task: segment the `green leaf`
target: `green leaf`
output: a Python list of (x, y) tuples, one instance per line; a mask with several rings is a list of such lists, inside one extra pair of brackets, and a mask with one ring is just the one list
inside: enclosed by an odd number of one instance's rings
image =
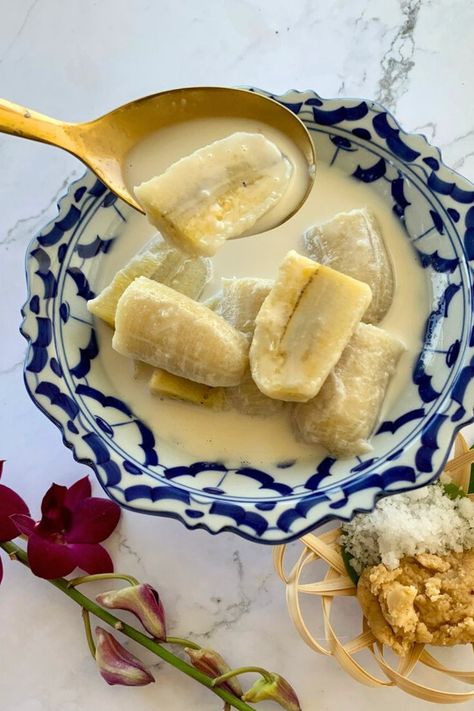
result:
[(351, 557), (343, 544), (341, 547), (341, 556), (343, 560), (346, 570), (349, 576), (353, 583), (357, 586), (359, 579), (359, 575), (352, 566), (351, 561)]
[(452, 501), (458, 498), (462, 498), (467, 496), (464, 490), (459, 487), (453, 483), (443, 484), (444, 494), (448, 496)]

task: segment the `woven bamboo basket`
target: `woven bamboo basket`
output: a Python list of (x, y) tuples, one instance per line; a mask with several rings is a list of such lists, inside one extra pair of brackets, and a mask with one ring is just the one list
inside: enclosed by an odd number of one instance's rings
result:
[[(427, 701), (442, 704), (467, 702), (474, 699), (474, 690), (452, 692), (442, 688), (443, 677), (449, 677), (465, 684), (474, 684), (474, 671), (465, 671), (453, 669), (446, 666), (434, 656), (436, 648), (417, 644), (407, 656), (398, 658), (398, 663), (391, 664), (383, 645), (374, 638), (361, 611), (361, 633), (349, 641), (343, 642), (336, 633), (331, 615), (334, 614), (333, 602), (335, 597), (349, 598), (356, 596), (356, 588), (347, 573), (340, 551), (339, 543), (341, 531), (339, 526), (318, 536), (311, 533), (300, 538), (303, 549), (290, 572), (286, 575), (284, 565), (287, 546), (277, 546), (274, 550), (274, 562), (276, 570), (286, 587), (287, 603), (290, 616), (297, 630), (307, 645), (317, 653), (334, 657), (345, 672), (361, 683), (373, 687), (389, 687), (396, 686), (411, 695)], [(467, 492), (469, 487), (471, 465), (474, 461), (474, 451), (469, 449), (462, 435), (458, 434), (453, 450), (453, 455), (446, 465), (445, 470), (454, 482)], [(313, 635), (306, 624), (301, 607), (301, 597), (308, 595), (317, 596), (320, 600), (320, 610), (324, 629), (325, 645), (321, 644)], [(409, 677), (419, 663), (428, 667), (439, 675), (439, 688), (429, 687)], [(307, 583), (300, 582), (307, 565), (319, 560), (325, 564), (325, 571), (318, 581)], [(373, 674), (355, 656), (363, 650), (368, 650), (382, 673), (382, 678)], [(470, 666), (474, 667), (472, 660), (473, 645), (466, 645), (466, 650), (471, 656)]]

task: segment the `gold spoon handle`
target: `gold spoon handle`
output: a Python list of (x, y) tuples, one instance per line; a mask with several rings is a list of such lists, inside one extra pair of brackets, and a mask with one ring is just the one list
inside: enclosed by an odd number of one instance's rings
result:
[(72, 151), (73, 145), (70, 134), (76, 125), (59, 121), (4, 99), (0, 99), (0, 132), (9, 134), (54, 145), (64, 149)]

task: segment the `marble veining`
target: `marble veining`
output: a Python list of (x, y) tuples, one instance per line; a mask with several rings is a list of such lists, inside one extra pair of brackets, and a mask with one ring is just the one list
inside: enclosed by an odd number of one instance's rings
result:
[[(474, 5), (468, 0), (337, 0), (331, 3), (306, 0), (230, 0), (216, 5), (212, 0), (148, 3), (105, 0), (101, 3), (18, 0), (4, 8), (0, 25), (0, 84), (5, 97), (67, 120), (86, 120), (134, 97), (174, 86), (205, 83), (238, 85), (253, 84), (276, 92), (292, 88), (314, 88), (324, 96), (360, 96), (378, 99), (394, 112), (405, 130), (423, 132), (441, 148), (445, 162), (474, 180), (473, 53), (467, 30), (474, 22)], [(118, 568), (156, 584), (162, 593), (172, 630), (218, 648), (233, 664), (258, 663), (282, 672), (295, 684), (305, 711), (378, 708), (420, 711), (427, 705), (397, 691), (371, 690), (347, 679), (332, 660), (315, 656), (300, 640), (287, 617), (283, 589), (273, 573), (270, 551), (226, 534), (214, 538), (203, 532), (188, 532), (177, 522), (150, 518), (127, 512), (109, 544)], [(6, 458), (5, 483), (15, 483), (37, 513), (41, 494), (52, 479), (68, 484), (85, 473), (61, 443), (57, 431), (32, 404), (24, 390), (21, 369), (25, 345), (17, 330), (25, 292), (23, 266), (25, 249), (32, 236), (55, 212), (55, 201), (83, 170), (73, 157), (51, 148), (0, 135), (0, 322), (2, 329), (0, 356), (0, 457)], [(1, 711), (82, 711), (87, 707), (111, 711), (125, 711), (133, 705), (141, 711), (198, 709), (213, 711), (221, 706), (211, 695), (166, 666), (153, 660), (158, 682), (142, 689), (108, 688), (95, 673), (83, 639), (80, 618), (74, 606), (43, 582), (28, 577), (23, 569), (7, 562), (0, 598), (1, 657), (0, 672)]]
[(0, 238), (0, 247), (6, 247), (20, 239), (24, 239), (25, 232), (33, 235), (35, 227), (41, 226), (52, 208), (54, 209), (59, 199), (64, 193), (69, 185), (78, 175), (80, 171), (72, 171), (62, 182), (60, 186), (55, 192), (53, 196), (49, 201), (46, 207), (41, 210), (35, 215), (17, 220), (13, 226), (8, 229), (4, 237)]
[(418, 0), (402, 0), (400, 4), (403, 20), (398, 26), (388, 49), (384, 54), (380, 62), (382, 73), (378, 83), (377, 98), (385, 107), (392, 110), (396, 107), (399, 97), (407, 91), (410, 72), (414, 65), (415, 43), (414, 35), (422, 2)]

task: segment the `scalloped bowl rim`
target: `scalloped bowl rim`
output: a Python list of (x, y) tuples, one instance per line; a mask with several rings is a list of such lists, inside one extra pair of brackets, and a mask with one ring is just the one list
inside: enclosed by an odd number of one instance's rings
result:
[[(223, 532), (233, 532), (249, 541), (272, 545), (276, 545), (298, 539), (318, 527), (334, 519), (348, 522), (356, 513), (372, 511), (379, 499), (403, 490), (413, 490), (424, 486), (438, 477), (448, 458), (450, 449), (458, 432), (470, 422), (474, 421), (474, 415), (458, 424), (453, 423), (448, 447), (443, 455), (441, 466), (437, 466), (432, 476), (421, 483), (411, 482), (409, 487), (401, 486), (388, 491), (382, 490), (377, 491), (366, 490), (367, 504), (353, 506), (348, 516), (335, 512), (320, 518), (303, 529), (283, 536), (279, 539), (268, 540), (246, 532), (237, 525), (223, 525), (217, 529), (213, 528), (204, 521), (189, 522), (178, 512), (146, 509), (130, 505), (118, 499), (104, 481), (96, 464), (92, 458), (78, 456), (73, 435), (69, 440), (67, 431), (51, 412), (35, 397), (26, 368), (29, 360), (32, 346), (32, 337), (25, 328), (31, 296), (31, 281), (29, 277), (29, 263), (32, 248), (36, 241), (36, 235), (29, 243), (25, 258), (25, 266), (27, 286), (27, 298), (21, 310), (23, 320), (20, 327), (20, 332), (27, 341), (27, 351), (25, 356), (23, 376), (26, 388), (35, 405), (60, 429), (63, 443), (72, 453), (75, 460), (92, 468), (100, 484), (108, 496), (116, 500), (121, 507), (133, 511), (179, 520), (189, 530), (202, 529), (213, 535)], [(317, 98), (323, 102), (365, 102), (369, 108), (383, 112), (390, 116), (401, 135), (419, 139), (428, 147), (436, 152), (440, 165), (465, 184), (469, 190), (474, 190), (474, 184), (458, 172), (451, 168), (443, 161), (441, 149), (431, 143), (425, 134), (404, 131), (393, 113), (375, 101), (365, 99), (344, 97), (324, 98), (313, 90), (289, 90), (279, 95), (254, 87), (244, 87), (282, 101), (296, 96), (303, 102), (308, 98)], [(67, 202), (77, 186), (90, 171), (86, 171), (81, 176), (69, 184), (62, 196), (57, 200), (58, 212), (38, 233), (42, 233), (55, 224), (62, 205)], [(293, 498), (304, 499), (318, 493), (312, 492), (307, 494), (293, 495)], [(333, 486), (337, 488), (337, 481)]]

